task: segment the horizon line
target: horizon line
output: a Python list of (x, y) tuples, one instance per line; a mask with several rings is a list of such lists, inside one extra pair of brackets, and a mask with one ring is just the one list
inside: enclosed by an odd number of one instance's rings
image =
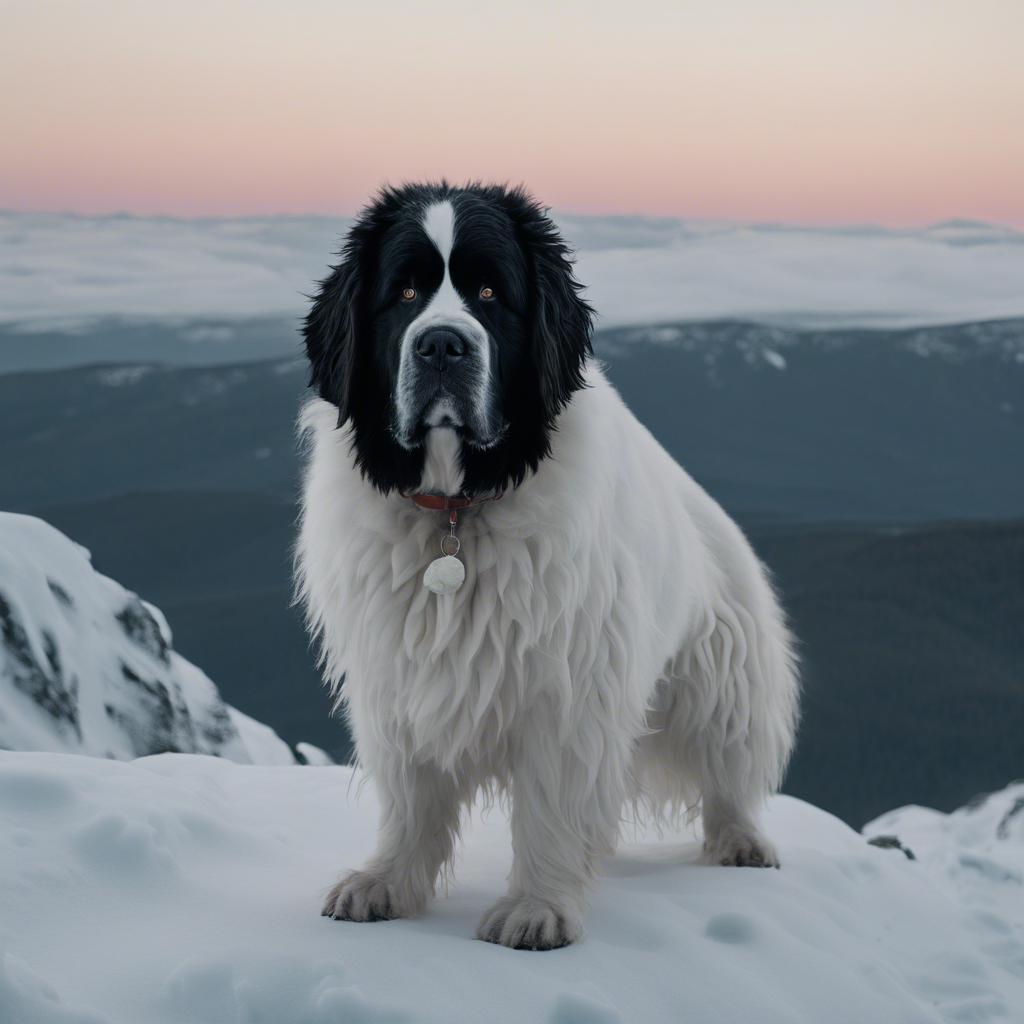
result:
[[(997, 221), (965, 216), (952, 215), (928, 222), (896, 222), (880, 220), (790, 221), (775, 219), (757, 219), (725, 216), (717, 217), (618, 211), (598, 213), (582, 212), (540, 204), (547, 214), (554, 219), (565, 216), (595, 220), (618, 218), (647, 221), (766, 228), (836, 230), (879, 228), (893, 232), (926, 230), (944, 227), (983, 227), (1010, 231), (1016, 234), (1024, 234), (1024, 222)], [(0, 206), (0, 215), (48, 215), (89, 220), (162, 220), (191, 222), (208, 221), (239, 221), (259, 219), (354, 219), (365, 205), (354, 212), (292, 211), (283, 210), (245, 213), (192, 213), (138, 212), (119, 210), (100, 213), (71, 209), (25, 208)]]

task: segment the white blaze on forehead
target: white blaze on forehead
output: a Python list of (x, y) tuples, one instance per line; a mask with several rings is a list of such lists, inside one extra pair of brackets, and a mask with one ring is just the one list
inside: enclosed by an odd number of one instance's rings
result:
[(451, 202), (446, 200), (433, 204), (425, 209), (421, 223), (425, 232), (440, 254), (444, 262), (444, 273), (441, 285), (413, 326), (419, 329), (430, 323), (440, 323), (450, 318), (469, 317), (468, 311), (462, 298), (454, 287), (450, 274), (449, 260), (455, 239), (455, 211)]
[(447, 274), (447, 267), (454, 241), (455, 212), (451, 202), (446, 200), (441, 202), (434, 203), (425, 210), (422, 223), (425, 232), (437, 248), (444, 261)]

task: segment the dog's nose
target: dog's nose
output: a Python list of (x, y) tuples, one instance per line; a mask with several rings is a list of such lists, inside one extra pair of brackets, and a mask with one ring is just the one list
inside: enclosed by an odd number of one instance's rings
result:
[(416, 356), (435, 369), (442, 371), (448, 366), (461, 360), (465, 353), (465, 341), (457, 332), (446, 328), (431, 328), (420, 335), (415, 344)]

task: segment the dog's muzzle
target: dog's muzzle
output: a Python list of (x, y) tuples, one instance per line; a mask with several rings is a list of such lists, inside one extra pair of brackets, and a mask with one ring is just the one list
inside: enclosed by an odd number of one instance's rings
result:
[(487, 335), (481, 326), (467, 317), (464, 326), (457, 317), (429, 322), (408, 337), (398, 379), (393, 435), (408, 449), (422, 443), (430, 429), (436, 427), (456, 427), (466, 442), (476, 447), (485, 448), (495, 444), (501, 431), (500, 413), (494, 403)]

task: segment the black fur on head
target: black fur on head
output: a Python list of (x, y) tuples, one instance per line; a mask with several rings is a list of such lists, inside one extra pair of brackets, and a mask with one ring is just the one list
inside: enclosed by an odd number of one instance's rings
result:
[[(478, 494), (517, 485), (548, 454), (557, 416), (583, 382), (583, 363), (590, 352), (593, 310), (579, 295), (568, 248), (544, 211), (522, 188), (474, 184), (458, 187), (444, 183), (385, 188), (352, 224), (331, 274), (321, 282), (303, 328), (311, 369), (311, 387), (338, 408), (339, 427), (351, 421), (356, 460), (365, 476), (382, 491), (415, 489), (422, 478), (429, 421), (451, 411), (450, 423), (460, 436), (465, 492)], [(457, 363), (427, 363), (432, 347), (423, 332), (433, 327), (450, 339)]]

